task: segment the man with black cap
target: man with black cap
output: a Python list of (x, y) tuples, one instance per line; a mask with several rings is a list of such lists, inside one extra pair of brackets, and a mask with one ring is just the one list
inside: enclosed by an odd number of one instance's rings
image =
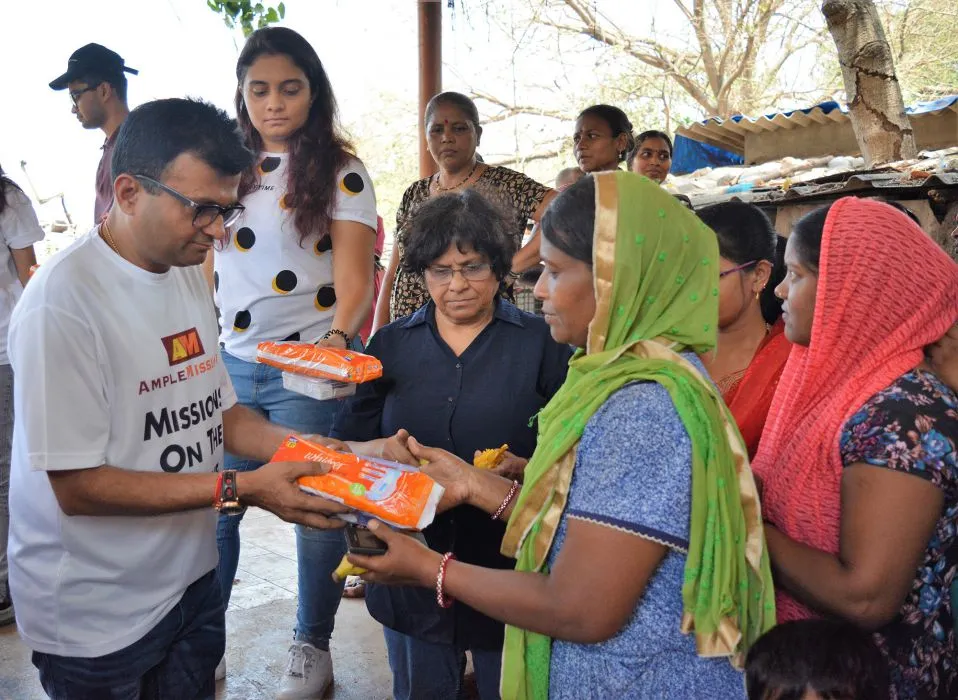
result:
[(54, 90), (68, 89), (73, 103), (73, 112), (85, 129), (101, 129), (106, 137), (96, 176), (96, 197), (93, 220), (98, 223), (111, 208), (113, 201), (113, 181), (111, 173), (111, 160), (113, 148), (119, 128), (129, 113), (127, 102), (127, 80), (124, 73), (138, 74), (137, 70), (127, 67), (123, 58), (113, 51), (97, 43), (90, 43), (75, 51), (69, 59), (67, 71), (48, 85)]

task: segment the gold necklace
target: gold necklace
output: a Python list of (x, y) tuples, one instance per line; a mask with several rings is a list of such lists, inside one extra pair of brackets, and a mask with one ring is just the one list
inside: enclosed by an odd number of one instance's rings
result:
[(464, 185), (473, 175), (479, 166), (479, 162), (477, 161), (467, 176), (454, 186), (450, 187), (444, 187), (439, 183), (440, 174), (437, 172), (434, 184), (436, 192), (447, 192), (455, 190)]
[(101, 236), (108, 245), (117, 255), (121, 255), (119, 251), (116, 243), (109, 228), (106, 219), (100, 224), (100, 232)]

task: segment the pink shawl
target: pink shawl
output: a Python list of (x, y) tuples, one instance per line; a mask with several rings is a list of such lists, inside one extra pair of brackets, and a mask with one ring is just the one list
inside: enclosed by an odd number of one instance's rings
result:
[[(763, 516), (792, 539), (832, 554), (839, 551), (841, 460), (838, 441), (844, 424), (869, 398), (921, 363), (925, 346), (939, 339), (958, 318), (958, 267), (923, 231), (903, 214), (884, 203), (848, 197), (837, 201), (829, 212), (823, 232), (815, 309), (810, 346), (792, 348), (776, 393), (752, 470), (764, 481)], [(779, 622), (816, 616), (814, 612), (782, 591), (776, 595)]]

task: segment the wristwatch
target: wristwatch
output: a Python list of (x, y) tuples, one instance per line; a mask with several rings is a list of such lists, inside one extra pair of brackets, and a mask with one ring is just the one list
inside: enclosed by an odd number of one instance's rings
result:
[(213, 504), (214, 508), (222, 514), (229, 515), (239, 515), (245, 512), (246, 508), (240, 501), (236, 485), (236, 470), (225, 470), (220, 472), (217, 481)]

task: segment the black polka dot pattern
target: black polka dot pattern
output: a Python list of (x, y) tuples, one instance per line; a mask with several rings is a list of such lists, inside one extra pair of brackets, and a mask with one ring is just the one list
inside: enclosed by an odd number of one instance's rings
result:
[(241, 251), (246, 252), (252, 248), (256, 241), (256, 237), (251, 228), (243, 227), (238, 230), (235, 235), (236, 247)]
[(357, 195), (365, 189), (365, 184), (362, 177), (357, 172), (351, 172), (346, 174), (340, 183), (340, 189), (348, 195), (353, 196)]
[(318, 310), (325, 311), (332, 307), (336, 301), (336, 297), (334, 289), (332, 286), (324, 286), (318, 290), (314, 304)]
[(292, 208), (289, 199), (289, 194), (287, 193), (281, 197), (279, 201), (279, 205), (282, 210), (288, 210)]
[(318, 240), (314, 246), (314, 251), (317, 255), (321, 255), (331, 250), (332, 246), (331, 236), (327, 234)]
[(274, 278), (272, 282), (272, 289), (279, 294), (288, 294), (294, 290), (298, 282), (296, 274), (289, 270), (281, 270)]
[(214, 290), (218, 292), (219, 284), (219, 276), (218, 272), (214, 272)]
[(281, 158), (273, 156), (270, 156), (265, 158), (260, 164), (260, 172), (264, 174), (275, 171), (279, 166), (281, 162)]
[(251, 321), (251, 313), (247, 310), (244, 310), (237, 312), (234, 319), (233, 330), (237, 332), (244, 332), (250, 327)]
[(301, 338), (300, 332), (296, 332), (283, 339), (282, 343), (283, 342), (300, 342)]

